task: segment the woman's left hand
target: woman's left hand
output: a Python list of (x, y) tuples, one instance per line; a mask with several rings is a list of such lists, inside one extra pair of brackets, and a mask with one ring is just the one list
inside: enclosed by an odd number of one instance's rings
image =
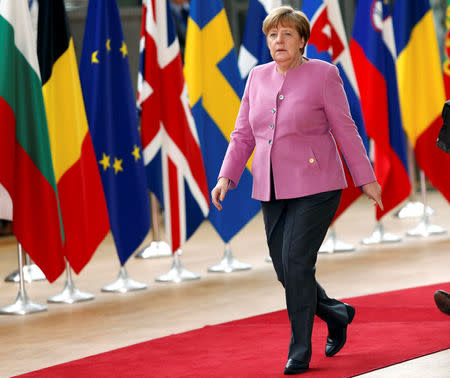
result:
[(381, 198), (381, 188), (377, 181), (376, 181), (369, 183), (362, 186), (362, 189), (365, 195), (369, 198), (373, 200), (375, 204), (376, 204), (382, 209), (380, 210), (384, 210), (384, 209)]

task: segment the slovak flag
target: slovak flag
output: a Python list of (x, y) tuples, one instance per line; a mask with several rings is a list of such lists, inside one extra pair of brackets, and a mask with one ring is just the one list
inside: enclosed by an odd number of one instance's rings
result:
[(377, 221), (384, 215), (407, 198), (411, 190), (407, 167), (406, 137), (403, 130), (400, 109), (395, 62), (396, 58), (396, 51), (392, 20), (389, 4), (379, 0), (360, 0), (357, 5), (350, 48), (360, 92), (362, 109), (368, 135), (374, 142), (374, 170), (382, 189), (382, 196), (384, 207), (384, 212), (377, 206), (376, 215)]
[[(367, 151), (369, 146), (361, 109), (360, 96), (358, 88), (354, 69), (351, 57), (338, 0), (304, 0), (302, 10), (310, 21), (311, 27), (311, 34), (306, 51), (306, 55), (310, 58), (323, 60), (336, 65), (339, 70), (347, 97), (352, 117), (357, 127), (362, 140)], [(362, 193), (360, 189), (354, 185), (350, 174), (344, 163), (344, 169), (349, 186), (343, 191), (340, 204), (335, 216), (335, 219), (345, 211)]]
[(165, 212), (165, 231), (174, 253), (195, 231), (209, 213), (209, 195), (205, 171), (197, 130), (191, 113), (183, 71), (179, 44), (168, 0), (144, 0), (140, 46), (140, 70), (138, 78), (138, 106), (141, 111), (141, 136), (149, 189), (156, 195)]

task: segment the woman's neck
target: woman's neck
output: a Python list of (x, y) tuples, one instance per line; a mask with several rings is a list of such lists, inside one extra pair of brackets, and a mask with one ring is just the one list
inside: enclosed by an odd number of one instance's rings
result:
[(277, 66), (277, 70), (280, 74), (285, 75), (287, 71), (297, 67), (301, 65), (302, 64), (304, 60), (302, 55), (298, 55), (293, 61), (287, 62), (276, 62)]

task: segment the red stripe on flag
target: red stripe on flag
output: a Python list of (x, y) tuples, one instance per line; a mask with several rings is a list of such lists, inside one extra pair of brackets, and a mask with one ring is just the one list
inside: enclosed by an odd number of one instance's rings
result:
[(382, 189), (382, 199), (384, 207), (383, 212), (377, 205), (376, 212), (376, 219), (378, 220), (408, 197), (411, 190), (411, 186), (407, 172), (405, 168), (392, 148), (390, 144), (388, 107), (387, 98), (387, 88), (384, 76), (378, 70), (366, 57), (362, 48), (353, 39), (350, 43), (351, 54), (354, 64), (355, 71), (361, 96), (361, 106), (368, 136), (374, 140), (374, 170), (378, 181)]
[(179, 205), (178, 174), (176, 165), (172, 162), (170, 158), (167, 158), (168, 162), (168, 170), (170, 198), (171, 229), (172, 245), (172, 251), (173, 253), (180, 248), (180, 209)]
[(89, 261), (97, 248), (106, 235), (109, 229), (109, 221), (103, 188), (97, 166), (94, 151), (89, 133), (87, 133), (83, 142), (80, 158), (59, 180), (58, 185), (65, 236), (65, 254), (75, 272), (79, 273)]
[(13, 229), (18, 241), (33, 260), (42, 270), (50, 282), (56, 280), (65, 269), (65, 265), (62, 252), (62, 243), (57, 198), (55, 190), (42, 174), (26, 152), (17, 142), (15, 135), (15, 116), (8, 104), (0, 96), (0, 162), (0, 180), (3, 186), (8, 190), (13, 202)]
[(450, 154), (446, 153), (437, 147), (436, 143), (442, 123), (442, 119), (439, 115), (435, 120), (419, 137), (416, 142), (415, 153), (417, 165), (425, 172), (432, 185), (442, 193), (446, 199), (450, 202)]

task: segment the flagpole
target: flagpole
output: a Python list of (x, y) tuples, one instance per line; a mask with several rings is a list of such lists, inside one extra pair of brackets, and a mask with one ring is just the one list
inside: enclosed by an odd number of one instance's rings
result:
[(101, 290), (103, 292), (115, 292), (126, 293), (132, 291), (147, 289), (147, 285), (144, 283), (136, 281), (130, 278), (126, 269), (124, 265), (120, 267), (117, 280), (110, 284), (103, 286)]
[(200, 275), (194, 273), (184, 269), (181, 263), (180, 258), (183, 250), (179, 249), (173, 253), (173, 263), (171, 269), (165, 274), (156, 277), (154, 281), (161, 282), (174, 282), (178, 283), (184, 281), (200, 279)]
[[(25, 258), (26, 262), (23, 268), (24, 280), (30, 283), (33, 281), (47, 280), (45, 276), (41, 269), (35, 264), (33, 263), (28, 254), (25, 252)], [(16, 269), (5, 278), (5, 282), (14, 282), (18, 283), (20, 280), (19, 270)]]
[(0, 314), (9, 314), (24, 315), (32, 313), (45, 311), (47, 310), (47, 306), (31, 302), (25, 290), (24, 280), (23, 265), (23, 254), (22, 247), (20, 243), (18, 243), (18, 254), (19, 276), (20, 276), (19, 283), (19, 292), (17, 296), (16, 300), (13, 304), (2, 307), (0, 307)]
[(89, 293), (82, 292), (76, 288), (75, 284), (72, 278), (71, 269), (70, 265), (67, 259), (65, 257), (66, 269), (66, 279), (65, 286), (61, 293), (48, 298), (46, 302), (53, 303), (61, 303), (72, 304), (78, 302), (90, 300), (94, 299), (94, 295)]
[(436, 225), (430, 224), (429, 215), (425, 209), (427, 204), (426, 187), (425, 174), (421, 169), (420, 172), (421, 195), (422, 197), (423, 207), (421, 219), (418, 225), (414, 228), (406, 232), (406, 235), (415, 237), (418, 236), (427, 237), (431, 235), (439, 234), (443, 234), (448, 231), (442, 227)]
[(347, 252), (354, 251), (356, 248), (352, 245), (344, 242), (338, 239), (336, 231), (334, 226), (331, 226), (329, 230), (329, 234), (327, 238), (320, 248), (318, 253), (326, 253), (343, 252)]
[(145, 259), (151, 258), (164, 257), (172, 255), (169, 244), (161, 240), (160, 233), (160, 219), (159, 204), (156, 196), (151, 191), (150, 196), (150, 200), (152, 223), (152, 237), (153, 241), (146, 247), (136, 254), (135, 257)]
[(253, 267), (249, 264), (243, 263), (235, 259), (232, 253), (230, 244), (226, 242), (225, 246), (225, 250), (222, 258), (219, 263), (213, 265), (208, 268), (208, 272), (218, 273), (229, 273), (235, 271), (249, 270)]
[[(417, 217), (421, 216), (424, 210), (424, 203), (416, 200), (416, 172), (414, 152), (411, 146), (410, 142), (407, 137), (407, 148), (408, 166), (410, 181), (412, 186), (412, 190), (410, 195), (407, 201), (398, 211), (394, 213), (394, 216), (401, 219)], [(434, 210), (428, 206), (426, 206), (426, 210), (429, 216), (434, 214)]]
[(366, 245), (371, 245), (385, 243), (396, 243), (402, 241), (401, 236), (385, 232), (383, 223), (381, 221), (377, 221), (375, 228), (373, 232), (370, 236), (365, 238), (361, 240), (361, 244)]

